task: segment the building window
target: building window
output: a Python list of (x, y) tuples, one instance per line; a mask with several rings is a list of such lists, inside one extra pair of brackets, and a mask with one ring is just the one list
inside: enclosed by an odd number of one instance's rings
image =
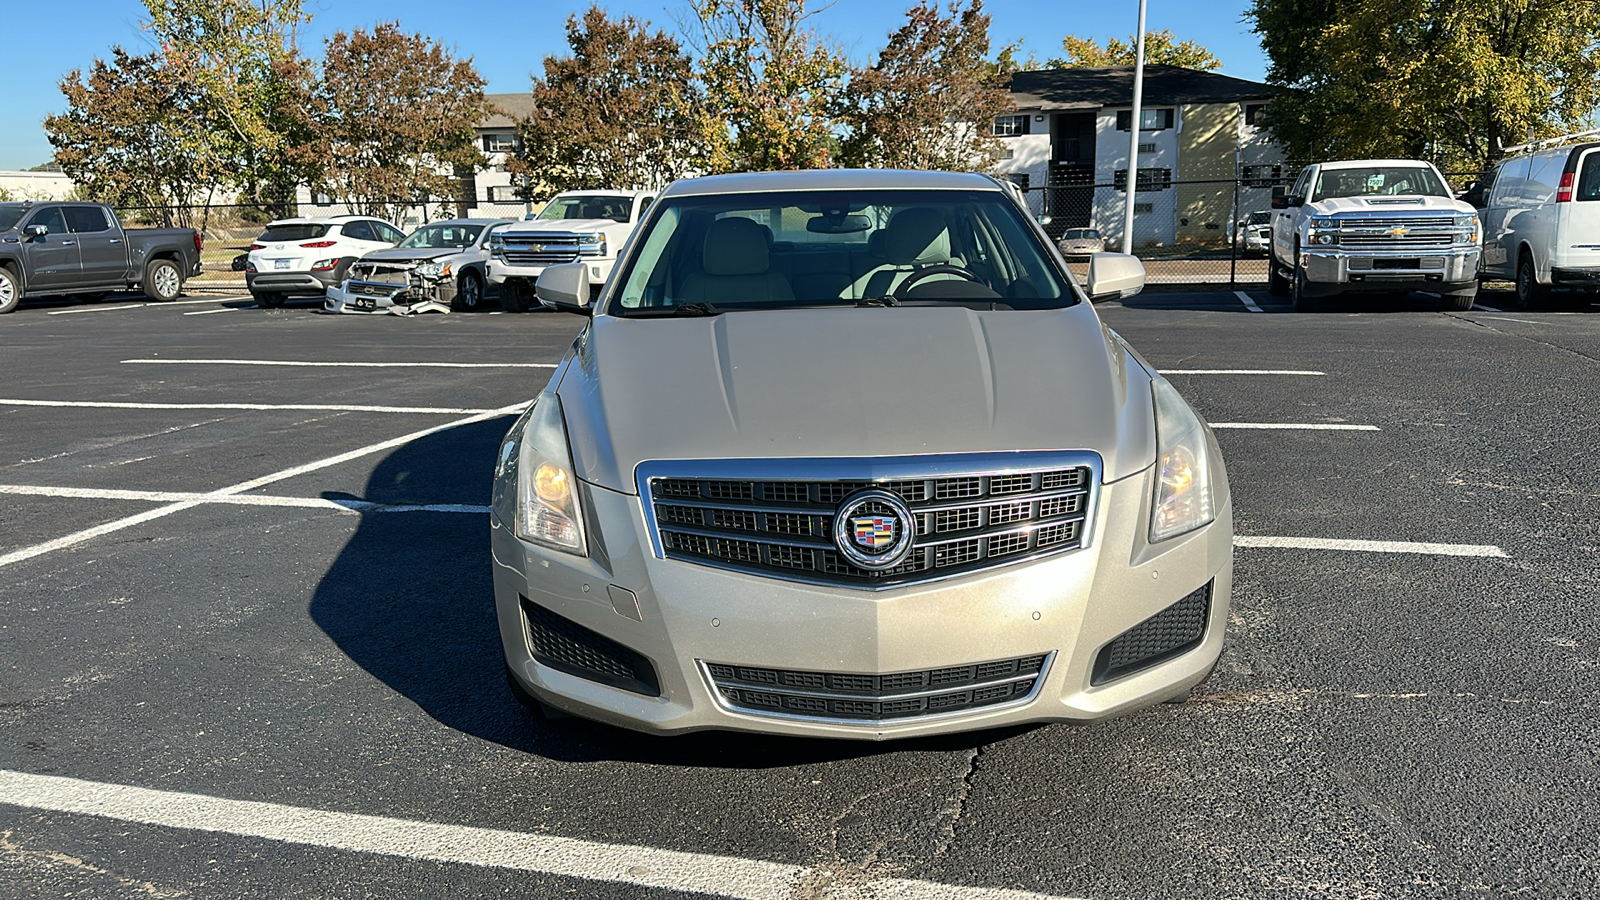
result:
[(514, 133), (487, 133), (482, 136), (482, 148), (484, 152), (494, 153), (499, 152), (513, 152), (517, 147), (518, 142)]
[(517, 202), (519, 199), (516, 195), (516, 190), (515, 186), (507, 185), (496, 185), (487, 188), (487, 200), (490, 202)]
[(1154, 143), (1140, 143), (1137, 148), (1139, 153), (1144, 154), (1151, 154), (1157, 152), (1157, 145)]
[(1265, 188), (1285, 183), (1283, 176), (1283, 167), (1279, 165), (1248, 165), (1241, 168), (1241, 179), (1244, 187), (1255, 188)]
[(1021, 115), (1009, 115), (996, 117), (993, 124), (992, 132), (993, 136), (1006, 137), (1019, 136), (1029, 134), (1030, 118), (1027, 114)]
[(1245, 124), (1251, 126), (1257, 126), (1262, 112), (1266, 108), (1266, 103), (1254, 103), (1252, 104), (1246, 104), (1244, 108), (1244, 114)]
[[(1174, 126), (1175, 116), (1175, 110), (1170, 109), (1141, 109), (1141, 131), (1154, 131), (1170, 129)], [(1117, 114), (1117, 130), (1127, 132), (1132, 119), (1132, 110), (1119, 110)]]
[(1148, 214), (1152, 214), (1154, 209), (1153, 203), (1136, 201), (1134, 204), (1134, 211), (1136, 215)]
[[(1137, 192), (1158, 191), (1168, 189), (1171, 185), (1171, 170), (1167, 168), (1139, 168), (1135, 187)], [(1114, 186), (1117, 191), (1126, 192), (1127, 182), (1127, 169), (1117, 169), (1114, 175)]]
[(326, 193), (314, 193), (312, 197), (312, 204), (318, 206), (331, 206), (333, 202), (331, 196)]

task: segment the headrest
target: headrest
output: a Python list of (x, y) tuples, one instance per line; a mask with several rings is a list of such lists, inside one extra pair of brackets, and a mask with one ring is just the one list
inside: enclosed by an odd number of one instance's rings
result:
[(725, 276), (759, 274), (767, 272), (769, 264), (769, 229), (753, 220), (738, 217), (714, 220), (707, 230), (703, 246), (702, 267), (706, 275)]
[(884, 254), (890, 263), (897, 265), (944, 263), (950, 260), (950, 241), (944, 218), (939, 210), (932, 208), (907, 208), (896, 213), (885, 230)]
[(868, 239), (868, 250), (871, 255), (878, 258), (886, 258), (885, 248), (886, 246), (887, 232), (886, 228), (872, 232)]

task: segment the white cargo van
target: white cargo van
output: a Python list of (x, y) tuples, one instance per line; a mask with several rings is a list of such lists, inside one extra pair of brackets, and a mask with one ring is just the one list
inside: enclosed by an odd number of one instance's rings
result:
[[(1545, 299), (1554, 286), (1594, 290), (1600, 286), (1600, 142), (1573, 143), (1570, 137), (1557, 147), (1548, 142), (1510, 149), (1515, 152), (1496, 165), (1483, 189), (1484, 205), (1480, 212), (1485, 237), (1480, 276), (1515, 281), (1518, 305), (1535, 304)], [(1600, 133), (1593, 132), (1572, 137), (1593, 137)]]

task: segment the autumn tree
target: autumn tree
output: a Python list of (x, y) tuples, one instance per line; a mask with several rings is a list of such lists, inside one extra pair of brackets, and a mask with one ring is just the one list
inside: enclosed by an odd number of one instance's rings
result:
[(397, 23), (383, 23), (368, 31), (339, 32), (327, 39), (321, 83), (316, 94), (328, 147), (323, 184), (335, 198), (361, 213), (400, 221), (406, 210), (430, 197), (452, 197), (459, 186), (455, 171), (475, 170), (486, 162), (476, 146), (476, 125), (491, 113), (483, 90), (485, 82), (468, 59), (456, 59), (444, 46), (420, 34), (405, 35)]
[(935, 0), (924, 0), (908, 10), (906, 23), (890, 35), (887, 45), (870, 66), (855, 71), (843, 92), (840, 118), (851, 128), (841, 147), (841, 163), (851, 166), (967, 171), (988, 168), (998, 157), (1001, 143), (992, 136), (990, 124), (996, 116), (1014, 109), (999, 65), (988, 60), (990, 17), (983, 12), (982, 0), (974, 0), (966, 7), (953, 0), (944, 14)]
[(303, 0), (142, 0), (149, 16), (144, 26), (167, 71), (188, 82), (207, 119), (220, 158), (227, 159), (227, 180), (246, 195), (259, 198), (279, 212), (286, 212), (298, 185), (317, 180), (323, 155), (312, 107), (316, 72), (297, 47), (298, 29), (311, 18), (303, 9)]
[(806, 0), (691, 0), (692, 21), (685, 26), (701, 55), (701, 76), (708, 103), (700, 118), (699, 136), (706, 149), (708, 171), (780, 170), (826, 167), (836, 141), (834, 115), (847, 65), (840, 51), (821, 40), (805, 23), (812, 14), (806, 10)]
[(117, 206), (147, 208), (145, 216), (166, 225), (195, 226), (192, 204), (206, 201), (226, 179), (230, 161), (215, 139), (207, 104), (197, 84), (157, 53), (133, 55), (114, 47), (110, 61), (95, 58), (87, 76), (75, 69), (59, 83), (68, 105), (66, 112), (46, 117), (44, 125), (59, 165), (89, 197)]
[(1336, 157), (1425, 157), (1451, 168), (1477, 169), (1501, 157), (1505, 145), (1587, 127), (1600, 99), (1600, 3), (1553, 0), (1255, 0), (1248, 14), (1270, 60), (1268, 82), (1284, 89), (1267, 109), (1267, 123), (1292, 155), (1305, 159)]
[[(1096, 40), (1068, 35), (1062, 42), (1065, 57), (1050, 59), (1046, 65), (1050, 68), (1092, 68), (1134, 65), (1136, 61), (1136, 35), (1130, 35), (1126, 42), (1112, 36), (1103, 47)], [(1145, 59), (1146, 64), (1172, 65), (1205, 71), (1214, 71), (1222, 67), (1221, 61), (1202, 45), (1190, 40), (1180, 41), (1168, 30), (1146, 32)]]
[(574, 15), (566, 20), (570, 56), (545, 58), (545, 77), (533, 79), (533, 114), (518, 126), (520, 146), (507, 168), (526, 185), (529, 198), (538, 201), (565, 190), (608, 188), (657, 188), (703, 167), (698, 160), (702, 146), (697, 128), (703, 114), (703, 99), (695, 84), (693, 64), (674, 38), (631, 16), (613, 20), (598, 6), (592, 6), (581, 19)]

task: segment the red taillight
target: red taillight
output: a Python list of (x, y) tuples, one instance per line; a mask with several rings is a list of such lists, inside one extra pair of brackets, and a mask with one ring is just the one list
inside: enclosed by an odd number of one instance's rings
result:
[(254, 243), (248, 247), (250, 251), (265, 249), (265, 245)]
[(197, 230), (194, 235), (194, 245), (197, 255), (203, 251), (203, 237)]
[(1556, 198), (1556, 202), (1572, 202), (1574, 193), (1575, 177), (1575, 172), (1564, 172), (1560, 181)]
[(299, 246), (305, 248), (318, 249), (332, 247), (336, 245), (336, 241), (318, 241), (316, 242), (304, 243)]

